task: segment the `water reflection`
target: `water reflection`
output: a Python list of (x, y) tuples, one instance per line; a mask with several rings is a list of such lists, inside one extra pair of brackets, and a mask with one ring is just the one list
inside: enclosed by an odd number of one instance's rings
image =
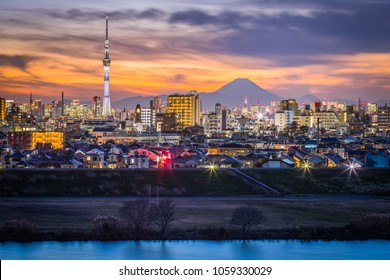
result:
[(0, 243), (0, 259), (45, 259), (74, 260), (92, 259), (115, 260), (133, 259), (142, 260), (189, 260), (193, 259), (200, 260), (214, 259), (221, 260), (227, 259), (246, 260), (260, 259), (281, 260), (303, 260), (307, 259), (324, 260), (339, 260), (346, 259), (357, 260), (362, 259), (373, 260), (382, 259), (386, 260), (390, 259), (390, 241), (381, 240), (359, 241), (319, 241), (313, 242), (287, 241), (274, 241), (267, 240), (263, 241), (167, 241), (163, 242), (155, 241), (143, 241), (139, 242), (129, 241), (105, 242), (89, 241), (56, 242), (52, 241), (23, 243), (13, 242)]

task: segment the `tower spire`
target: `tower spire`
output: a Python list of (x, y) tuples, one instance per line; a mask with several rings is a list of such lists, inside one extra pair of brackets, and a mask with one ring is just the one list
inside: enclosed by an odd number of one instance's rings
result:
[(108, 40), (108, 21), (109, 17), (107, 15), (106, 17), (106, 40)]
[(109, 49), (108, 28), (108, 16), (106, 16), (106, 35), (104, 47), (104, 52), (105, 54), (103, 59), (104, 73), (104, 89), (103, 104), (103, 108), (102, 113), (103, 117), (110, 117), (111, 115), (111, 104), (110, 99), (109, 78), (109, 71), (111, 60), (109, 54)]

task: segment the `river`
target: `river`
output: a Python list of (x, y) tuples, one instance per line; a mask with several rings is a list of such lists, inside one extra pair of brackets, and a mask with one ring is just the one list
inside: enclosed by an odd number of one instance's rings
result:
[(276, 260), (390, 260), (390, 241), (384, 240), (352, 241), (313, 241), (307, 242), (282, 240), (282, 241), (261, 240), (261, 241), (171, 241), (163, 242), (159, 241), (151, 242), (120, 241), (110, 242), (86, 241), (75, 241), (61, 242), (51, 241), (22, 243), (16, 242), (6, 242), (0, 243), (0, 259), (5, 260), (107, 260), (125, 260), (129, 259), (138, 260), (227, 260), (253, 260), (257, 259)]

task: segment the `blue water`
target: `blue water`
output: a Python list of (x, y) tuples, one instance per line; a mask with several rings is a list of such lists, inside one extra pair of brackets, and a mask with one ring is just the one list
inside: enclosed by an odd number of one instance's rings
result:
[(309, 242), (291, 241), (273, 241), (198, 241), (144, 242), (124, 241), (108, 242), (86, 241), (57, 242), (53, 241), (23, 243), (15, 242), (8, 242), (0, 243), (0, 260), (53, 260), (125, 260), (129, 259), (146, 260), (221, 260), (227, 259), (236, 260), (251, 260), (256, 259), (279, 260), (390, 260), (390, 241), (380, 240), (358, 241), (313, 241)]

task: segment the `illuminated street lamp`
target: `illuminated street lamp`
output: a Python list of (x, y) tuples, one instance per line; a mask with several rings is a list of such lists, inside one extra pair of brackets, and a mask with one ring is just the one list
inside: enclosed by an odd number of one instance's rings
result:
[(307, 170), (311, 168), (311, 166), (309, 162), (307, 161), (305, 161), (302, 166), (303, 169)]

